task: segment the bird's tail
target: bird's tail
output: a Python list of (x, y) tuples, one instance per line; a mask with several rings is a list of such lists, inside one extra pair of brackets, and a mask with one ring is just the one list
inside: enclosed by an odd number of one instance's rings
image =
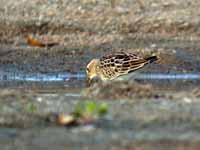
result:
[(151, 63), (158, 60), (159, 58), (156, 56), (151, 56), (144, 59), (146, 60), (150, 63)]

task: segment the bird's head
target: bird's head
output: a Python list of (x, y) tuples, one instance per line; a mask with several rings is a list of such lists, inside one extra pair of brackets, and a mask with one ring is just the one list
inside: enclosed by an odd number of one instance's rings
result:
[(91, 80), (95, 77), (97, 76), (96, 68), (98, 63), (99, 63), (99, 59), (92, 59), (88, 64), (86, 68), (87, 77), (87, 81), (90, 85)]

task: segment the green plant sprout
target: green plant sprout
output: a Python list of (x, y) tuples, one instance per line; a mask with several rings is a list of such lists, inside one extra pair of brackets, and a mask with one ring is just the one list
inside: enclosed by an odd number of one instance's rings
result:
[(108, 110), (108, 105), (105, 103), (96, 103), (93, 101), (89, 101), (85, 103), (81, 102), (79, 102), (75, 107), (74, 111), (73, 112), (74, 117), (78, 118), (85, 117), (97, 118), (102, 117), (107, 114)]
[(29, 113), (33, 113), (37, 111), (37, 106), (33, 103), (28, 103), (27, 105), (26, 103), (24, 110), (25, 108), (25, 111)]

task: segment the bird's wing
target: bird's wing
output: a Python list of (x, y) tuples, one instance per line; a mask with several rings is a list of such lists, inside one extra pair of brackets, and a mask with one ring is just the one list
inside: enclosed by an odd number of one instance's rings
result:
[(109, 54), (107, 55), (102, 57), (100, 60), (100, 66), (104, 72), (104, 74), (110, 74), (110, 76), (115, 77), (120, 76), (120, 75), (129, 73), (142, 67), (147, 63), (149, 62), (143, 58), (140, 57), (132, 53), (121, 52), (117, 52), (119, 53)]

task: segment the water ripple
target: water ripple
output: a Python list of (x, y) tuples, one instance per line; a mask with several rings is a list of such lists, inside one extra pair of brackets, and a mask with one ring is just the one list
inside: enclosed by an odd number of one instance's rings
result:
[[(41, 82), (45, 82), (64, 81), (68, 81), (72, 79), (79, 80), (85, 80), (86, 78), (86, 74), (82, 73), (70, 74), (72, 73), (49, 73), (45, 74), (37, 73), (29, 74), (12, 72), (0, 72), (0, 81), (24, 81)], [(158, 73), (152, 74), (145, 74), (139, 73), (141, 74), (136, 74), (132, 77), (135, 79), (148, 79), (173, 80), (200, 80), (200, 73), (194, 73), (176, 74), (177, 73), (171, 74)]]

